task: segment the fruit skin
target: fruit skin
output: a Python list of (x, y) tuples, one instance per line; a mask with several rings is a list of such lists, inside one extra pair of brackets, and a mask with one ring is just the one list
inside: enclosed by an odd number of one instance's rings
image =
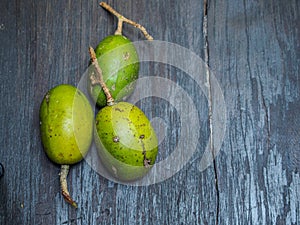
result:
[[(135, 82), (138, 78), (139, 66), (139, 60), (137, 52), (135, 47), (131, 41), (125, 37), (121, 35), (110, 35), (103, 39), (98, 45), (95, 50), (99, 65), (102, 71), (103, 75), (103, 79), (109, 89), (111, 93), (113, 98), (117, 101), (123, 100), (130, 95), (133, 91), (135, 87)], [(97, 104), (100, 108), (106, 106), (106, 97), (100, 85), (101, 84), (92, 85), (89, 78), (88, 80), (89, 90), (91, 95), (93, 99)], [(93, 69), (91, 67), (89, 73), (93, 73)]]
[(40, 117), (40, 127), (42, 142), (46, 153), (50, 160), (58, 164), (73, 164), (81, 161), (88, 151), (93, 137), (93, 111), (89, 102), (86, 97), (81, 91), (70, 85), (62, 84), (64, 85), (59, 85), (51, 89), (45, 96), (41, 104), (39, 113)]
[(101, 109), (96, 116), (95, 123), (96, 121), (95, 138), (95, 142), (98, 149), (99, 155), (104, 165), (113, 176), (122, 181), (131, 181), (136, 180), (144, 176), (150, 169), (155, 162), (158, 150), (158, 141), (154, 130), (150, 122), (143, 112), (137, 107), (127, 102), (120, 102), (111, 106), (107, 106)]

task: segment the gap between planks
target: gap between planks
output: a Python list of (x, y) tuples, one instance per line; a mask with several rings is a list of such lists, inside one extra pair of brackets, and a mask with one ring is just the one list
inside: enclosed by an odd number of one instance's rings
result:
[(215, 180), (216, 198), (216, 213), (215, 220), (216, 220), (215, 224), (218, 225), (219, 223), (220, 198), (219, 188), (218, 181), (217, 164), (215, 158), (214, 144), (213, 133), (212, 109), (213, 105), (212, 104), (212, 100), (211, 79), (209, 67), (209, 51), (208, 30), (208, 13), (207, 15), (208, 7), (208, 0), (203, 0), (203, 29), (204, 51), (204, 59), (206, 67), (206, 82), (208, 89), (208, 100), (209, 116), (210, 138), (210, 146), (213, 162), (214, 175)]

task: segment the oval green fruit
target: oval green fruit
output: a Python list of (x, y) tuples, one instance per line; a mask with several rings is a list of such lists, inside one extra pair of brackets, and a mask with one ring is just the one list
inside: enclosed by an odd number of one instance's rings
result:
[(45, 96), (40, 107), (40, 127), (42, 142), (47, 156), (54, 162), (58, 164), (73, 164), (81, 161), (89, 149), (93, 135), (93, 111), (89, 102), (85, 95), (81, 91), (70, 85), (58, 85), (49, 91)]
[(96, 122), (95, 141), (101, 160), (110, 173), (116, 178), (123, 181), (129, 181), (136, 180), (144, 176), (150, 169), (155, 162), (158, 151), (158, 141), (154, 130), (145, 114), (137, 107), (127, 102), (120, 102), (111, 106), (107, 106), (101, 109), (96, 116)]
[[(131, 41), (125, 37), (121, 35), (110, 35), (103, 39), (96, 48), (95, 50), (99, 65), (102, 71), (103, 79), (109, 89), (111, 93), (113, 98), (117, 101), (123, 100), (130, 95), (133, 91), (135, 86), (135, 82), (138, 78), (139, 66), (139, 60), (137, 52), (135, 47)], [(91, 82), (90, 77), (94, 77), (96, 75), (91, 68), (89, 79), (88, 82), (89, 86), (89, 90), (92, 97), (99, 107), (104, 107), (106, 104), (106, 97), (104, 93), (100, 84), (94, 84)]]

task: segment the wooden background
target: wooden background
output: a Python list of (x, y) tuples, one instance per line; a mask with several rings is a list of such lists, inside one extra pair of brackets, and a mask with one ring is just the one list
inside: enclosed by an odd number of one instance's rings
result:
[[(0, 0), (0, 89), (1, 97), (0, 144), (0, 162), (5, 166), (5, 174), (0, 179), (0, 224), (235, 224), (300, 224), (300, 179), (299, 175), (300, 153), (300, 54), (299, 25), (300, 5), (298, 0), (279, 1), (275, 0), (208, 0), (207, 19), (208, 62), (222, 88), (227, 108), (226, 132), (222, 147), (213, 164), (204, 171), (199, 172), (199, 162), (209, 137), (208, 102), (200, 89), (177, 69), (153, 63), (142, 63), (141, 74), (165, 77), (175, 82), (186, 90), (197, 105), (202, 126), (196, 153), (182, 170), (169, 179), (157, 184), (139, 187), (115, 183), (102, 177), (85, 161), (73, 166), (69, 175), (70, 191), (80, 207), (76, 210), (65, 203), (59, 192), (59, 166), (52, 164), (44, 154), (40, 140), (38, 111), (42, 98), (48, 89), (62, 83), (77, 85), (88, 64), (88, 46), (96, 46), (101, 39), (114, 31), (117, 20), (100, 7), (97, 1)], [(202, 0), (171, 0), (157, 1), (109, 0), (108, 3), (128, 17), (144, 25), (155, 39), (175, 43), (188, 49), (205, 59), (204, 4)], [(159, 161), (171, 153), (178, 140), (178, 116), (167, 102), (152, 98), (141, 100), (138, 104), (149, 117), (162, 117), (166, 124), (166, 137), (160, 148)], [(125, 24), (124, 35), (135, 41), (144, 39), (140, 32)]]

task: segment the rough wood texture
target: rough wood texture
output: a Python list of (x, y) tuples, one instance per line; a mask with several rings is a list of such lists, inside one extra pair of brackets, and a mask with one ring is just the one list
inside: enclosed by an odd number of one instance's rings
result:
[(210, 54), (210, 65), (216, 73), (223, 88), (228, 110), (227, 133), (221, 153), (217, 158), (217, 162), (220, 197), (220, 224), (300, 224), (299, 196), (300, 190), (299, 168), (300, 162), (300, 139), (299, 118), (298, 114), (300, 107), (299, 32), (299, 1), (286, 1), (282, 4), (277, 1), (260, 1), (240, 1), (234, 5), (229, 2), (214, 1), (210, 3), (209, 19)]
[[(59, 166), (50, 163), (43, 151), (40, 140), (38, 112), (41, 101), (46, 91), (52, 87), (61, 83), (77, 84), (87, 67), (89, 59), (88, 46), (94, 46), (108, 34), (112, 34), (116, 26), (116, 19), (98, 6), (98, 1), (40, 1), (36, 0), (20, 1), (1, 0), (0, 5), (0, 80), (1, 106), (0, 135), (1, 139), (0, 162), (5, 166), (5, 175), (0, 178), (0, 224), (192, 224), (268, 224), (300, 224), (300, 179), (299, 175), (300, 153), (300, 122), (299, 115), (300, 107), (299, 34), (300, 5), (298, 0), (277, 1), (251, 0), (235, 1), (208, 0), (208, 30), (209, 64), (219, 82), (224, 94), (227, 107), (226, 135), (220, 152), (216, 158), (215, 164), (200, 173), (199, 164), (209, 137), (208, 110), (207, 100), (199, 88), (183, 73), (175, 68), (153, 63), (142, 63), (141, 74), (162, 76), (172, 80), (185, 89), (198, 107), (201, 129), (201, 135), (196, 153), (186, 166), (171, 178), (158, 184), (138, 187), (119, 184), (109, 181), (98, 174), (85, 161), (72, 167), (69, 176), (70, 191), (74, 199), (78, 201), (79, 208), (75, 210), (65, 203), (59, 192)], [(127, 17), (143, 24), (155, 39), (176, 43), (204, 58), (203, 19), (203, 1), (198, 0), (132, 1), (111, 1), (107, 2)], [(151, 117), (159, 116), (165, 120), (167, 137), (161, 146), (159, 160), (168, 156), (176, 145), (180, 130), (178, 124), (180, 120), (170, 105), (159, 99), (143, 99), (137, 104)], [(136, 28), (125, 25), (124, 34), (132, 40), (140, 40), (144, 38)]]

